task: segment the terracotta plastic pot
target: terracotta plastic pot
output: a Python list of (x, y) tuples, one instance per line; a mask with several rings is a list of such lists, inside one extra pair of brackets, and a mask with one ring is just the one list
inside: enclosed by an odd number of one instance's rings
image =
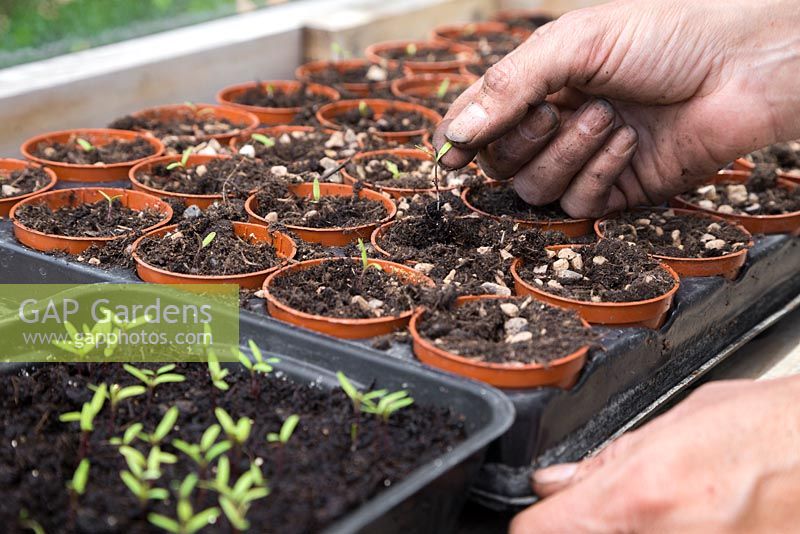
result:
[[(370, 236), (370, 241), (376, 252), (388, 258), (392, 256), (390, 253), (381, 247), (379, 243), (381, 239), (392, 225), (396, 224), (397, 221), (390, 221), (375, 229)], [(416, 262), (410, 261), (406, 264), (412, 265), (416, 264)]]
[(478, 61), (478, 56), (472, 48), (462, 44), (431, 41), (390, 41), (378, 43), (368, 46), (365, 51), (366, 58), (374, 63), (383, 64), (395, 69), (401, 64), (399, 60), (389, 59), (381, 55), (391, 50), (400, 50), (405, 51), (409, 45), (413, 45), (420, 49), (428, 49), (447, 50), (455, 54), (456, 58), (448, 61), (431, 62), (408, 60), (402, 61), (403, 65), (407, 67), (415, 74), (448, 72), (457, 73), (460, 66), (473, 62)]
[[(195, 205), (201, 209), (205, 209), (215, 202), (223, 199), (223, 194), (191, 194), (165, 191), (146, 185), (138, 180), (139, 176), (152, 172), (155, 167), (181, 161), (183, 155), (174, 155), (150, 159), (138, 164), (130, 170), (128, 177), (134, 190), (142, 191), (163, 198), (182, 200), (186, 206)], [(219, 159), (230, 159), (230, 156), (218, 155), (191, 155), (187, 161), (187, 167), (193, 167)]]
[[(411, 149), (401, 148), (399, 149), (387, 149), (360, 153), (353, 157), (352, 163), (357, 164), (362, 161), (373, 159), (379, 159), (390, 155), (394, 155), (399, 157), (419, 160), (424, 161), (431, 161), (431, 156), (425, 152), (417, 149)], [(364, 181), (363, 185), (368, 188), (374, 189), (389, 194), (392, 198), (399, 199), (405, 197), (409, 197), (419, 194), (437, 193), (435, 187), (422, 189), (400, 188), (381, 186)], [(345, 183), (351, 185), (356, 184), (360, 179), (350, 174), (345, 167), (342, 171), (342, 175)], [(439, 187), (439, 193), (453, 190), (457, 186)], [(477, 170), (477, 166), (471, 163), (469, 167)]]
[[(69, 182), (103, 182), (122, 181), (126, 179), (130, 169), (137, 164), (150, 158), (156, 157), (162, 154), (165, 146), (156, 138), (148, 134), (123, 130), (107, 129), (74, 129), (47, 133), (32, 137), (25, 141), (20, 149), (25, 158), (52, 169), (57, 175), (60, 181)], [(37, 157), (33, 153), (37, 145), (41, 143), (65, 143), (77, 137), (83, 138), (95, 146), (103, 145), (113, 140), (131, 141), (140, 138), (145, 140), (154, 148), (154, 153), (148, 157), (130, 161), (110, 164), (94, 165), (82, 165), (52, 161)]]
[[(750, 172), (755, 168), (755, 164), (751, 161), (745, 158), (738, 158), (733, 162), (732, 169), (735, 171), (743, 171)], [(800, 185), (800, 169), (788, 172), (782, 171), (777, 171), (778, 177)]]
[(474, 22), (454, 24), (446, 24), (435, 27), (432, 31), (432, 40), (442, 42), (448, 44), (459, 44), (468, 46), (476, 50), (479, 48), (478, 44), (463, 40), (464, 35), (477, 35), (477, 36), (508, 33), (512, 32), (507, 24), (497, 21), (484, 21), (482, 22)]
[(5, 174), (30, 167), (40, 168), (49, 176), (49, 182), (39, 189), (32, 192), (4, 198), (0, 198), (0, 217), (8, 217), (12, 207), (17, 203), (32, 196), (46, 192), (52, 189), (57, 184), (57, 176), (52, 170), (23, 160), (0, 158), (0, 174)]
[[(300, 66), (295, 71), (295, 75), (298, 80), (307, 83), (314, 83), (312, 79), (312, 74), (326, 70), (332, 67), (341, 73), (362, 68), (374, 63), (364, 58), (352, 58), (354, 59), (332, 60), (323, 60), (310, 62)], [(376, 91), (380, 91), (389, 87), (391, 80), (377, 82), (343, 82), (341, 85), (345, 90), (359, 97), (368, 97)], [(404, 69), (406, 75), (411, 74), (410, 69)]]
[(477, 77), (473, 75), (464, 76), (466, 75), (447, 73), (439, 74), (424, 74), (411, 76), (395, 80), (391, 84), (391, 89), (393, 94), (399, 98), (408, 100), (410, 102), (422, 105), (425, 99), (435, 98), (442, 83), (446, 80), (450, 80), (450, 87), (464, 86), (466, 88), (476, 81)]
[(31, 248), (44, 252), (62, 251), (74, 255), (80, 254), (92, 245), (102, 246), (113, 240), (124, 237), (124, 235), (110, 237), (73, 237), (48, 234), (28, 228), (16, 219), (16, 213), (23, 205), (44, 203), (53, 211), (67, 206), (107, 200), (99, 191), (102, 191), (110, 196), (120, 196), (119, 200), (123, 206), (133, 210), (141, 211), (148, 208), (164, 214), (162, 220), (156, 224), (142, 230), (146, 232), (166, 225), (173, 216), (173, 211), (169, 204), (154, 196), (141, 192), (115, 188), (74, 188), (62, 190), (50, 191), (32, 196), (18, 203), (11, 209), (10, 216), (13, 222), (15, 238), (23, 244)]
[[(674, 213), (681, 215), (705, 218), (711, 222), (725, 222), (733, 225), (748, 236), (747, 246), (735, 252), (718, 257), (706, 258), (681, 258), (655, 254), (651, 256), (670, 266), (680, 277), (697, 277), (722, 276), (728, 279), (735, 279), (747, 259), (748, 250), (753, 244), (752, 237), (748, 231), (740, 225), (714, 215), (706, 214), (691, 210), (672, 208)], [(604, 223), (614, 216), (598, 219), (594, 226), (595, 232), (600, 239), (604, 238)], [(665, 209), (651, 208), (646, 210), (640, 210), (644, 212), (665, 211)]]
[[(364, 198), (382, 203), (388, 212), (387, 216), (378, 221), (353, 227), (339, 228), (314, 228), (291, 225), (283, 225), (305, 242), (317, 243), (327, 246), (344, 246), (360, 238), (365, 239), (369, 238), (374, 229), (393, 218), (396, 213), (397, 209), (393, 201), (386, 195), (367, 189), (362, 189), (359, 193), (359, 198)], [(349, 185), (326, 183), (319, 183), (321, 196), (331, 196), (348, 197), (353, 195), (353, 187)], [(269, 225), (265, 218), (257, 214), (258, 208), (258, 202), (256, 194), (252, 194), (245, 203), (245, 209), (248, 214), (250, 222), (265, 225)], [(310, 197), (313, 193), (313, 184), (308, 183), (289, 185), (290, 192), (299, 197)]]
[[(655, 298), (641, 301), (613, 303), (606, 302), (596, 303), (561, 297), (540, 289), (536, 285), (529, 283), (521, 278), (519, 271), (522, 261), (518, 258), (512, 263), (511, 273), (515, 281), (515, 291), (517, 295), (529, 295), (538, 300), (560, 307), (577, 311), (583, 319), (592, 324), (608, 325), (617, 327), (640, 326), (656, 329), (663, 325), (675, 295), (681, 283), (678, 274), (667, 264), (660, 262), (661, 266), (668, 272), (675, 282), (674, 286), (666, 293)], [(558, 245), (546, 248), (556, 250), (568, 247), (577, 250), (583, 245)]]
[[(409, 325), (414, 353), (419, 360), (431, 366), (465, 377), (485, 382), (496, 387), (507, 388), (529, 388), (547, 386), (568, 388), (575, 384), (588, 355), (589, 347), (585, 346), (574, 352), (552, 361), (547, 365), (533, 363), (523, 365), (513, 364), (491, 363), (461, 356), (442, 349), (420, 335), (418, 328), (423, 321), (426, 310), (419, 308), (412, 317)], [(456, 301), (456, 306), (479, 300), (513, 300), (508, 297), (494, 295), (460, 296)], [(589, 328), (589, 324), (581, 318), (583, 325)]]
[(217, 95), (217, 101), (222, 104), (246, 111), (256, 115), (262, 124), (274, 125), (291, 123), (294, 118), (302, 109), (301, 107), (277, 108), (254, 106), (237, 103), (237, 98), (248, 90), (256, 88), (259, 84), (263, 87), (271, 86), (277, 91), (293, 93), (299, 91), (305, 84), (307, 92), (325, 96), (332, 101), (340, 100), (340, 94), (335, 89), (314, 83), (304, 84), (298, 81), (290, 80), (276, 80), (272, 81), (251, 82), (230, 86), (222, 89)]
[[(461, 198), (465, 205), (472, 211), (481, 215), (498, 221), (511, 220), (522, 228), (535, 228), (547, 231), (559, 231), (570, 237), (578, 237), (593, 233), (594, 220), (590, 219), (571, 219), (540, 221), (534, 221), (522, 219), (513, 219), (488, 213), (477, 208), (468, 199), (472, 188), (464, 188), (461, 194)], [(509, 185), (508, 182), (493, 182), (486, 184), (489, 187), (497, 187)]]
[[(138, 249), (143, 239), (161, 237), (178, 229), (178, 225), (172, 225), (149, 232), (136, 240), (132, 246), (132, 256), (137, 265), (137, 274), (145, 282), (161, 284), (236, 284), (245, 289), (258, 289), (269, 274), (278, 270), (282, 265), (277, 265), (270, 268), (250, 273), (230, 275), (196, 275), (176, 273), (150, 265), (143, 260), (138, 253)], [(271, 231), (261, 225), (239, 222), (233, 222), (234, 231), (236, 235), (252, 243), (267, 243), (273, 246), (278, 257), (287, 261), (293, 259), (297, 250), (294, 241), (286, 234), (276, 231)]]
[[(670, 200), (670, 205), (674, 207), (692, 210), (715, 215), (739, 224), (752, 234), (779, 234), (783, 233), (800, 234), (800, 211), (778, 215), (761, 215), (725, 214), (712, 210), (706, 210), (677, 196)], [(751, 173), (743, 171), (721, 171), (709, 179), (708, 183), (713, 184), (725, 182), (740, 183), (746, 183)], [(795, 190), (799, 185), (779, 177), (778, 182), (780, 187), (789, 190)]]
[[(442, 120), (441, 116), (434, 111), (418, 104), (377, 99), (366, 99), (364, 100), (345, 100), (332, 103), (321, 107), (316, 114), (318, 121), (325, 127), (340, 130), (344, 128), (337, 120), (339, 116), (353, 109), (358, 109), (362, 102), (366, 103), (378, 119), (389, 110), (418, 113), (428, 119), (434, 126)], [(408, 142), (414, 138), (422, 136), (428, 131), (425, 127), (414, 130), (395, 132), (373, 132), (378, 136), (397, 143), (403, 143)]]
[(266, 128), (261, 128), (246, 132), (231, 138), (229, 142), (229, 146), (234, 153), (238, 154), (239, 149), (246, 144), (250, 144), (257, 143), (257, 141), (252, 141), (252, 134), (261, 134), (273, 138), (279, 137), (285, 133), (298, 132), (314, 132), (316, 129), (310, 126), (301, 126), (279, 125)]
[(130, 114), (135, 118), (142, 118), (166, 121), (192, 114), (212, 117), (229, 121), (232, 125), (242, 125), (242, 127), (225, 134), (215, 134), (198, 136), (198, 140), (215, 139), (224, 144), (233, 137), (247, 131), (258, 127), (260, 123), (259, 119), (255, 114), (227, 106), (197, 103), (199, 104), (181, 104), (152, 107)]
[[(268, 312), (274, 318), (295, 325), (336, 337), (347, 339), (361, 339), (388, 334), (406, 327), (415, 310), (406, 311), (397, 316), (361, 319), (336, 318), (310, 314), (294, 309), (278, 300), (270, 291), (270, 287), (276, 278), (298, 271), (302, 271), (326, 262), (339, 261), (355, 262), (361, 268), (361, 258), (324, 258), (305, 261), (284, 267), (268, 276), (263, 286)], [(432, 280), (408, 267), (395, 263), (377, 259), (369, 259), (370, 263), (379, 265), (387, 273), (394, 274), (410, 284), (435, 286)]]

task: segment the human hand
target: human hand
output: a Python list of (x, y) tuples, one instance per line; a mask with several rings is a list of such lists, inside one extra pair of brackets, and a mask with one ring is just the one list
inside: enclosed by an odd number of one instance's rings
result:
[(441, 160), (449, 168), (463, 167), (479, 151), (479, 161), (486, 174), (497, 179), (515, 178), (514, 187), (523, 199), (538, 206), (560, 200), (563, 209), (573, 217), (597, 217), (612, 211), (663, 201), (694, 186), (738, 155), (777, 141), (800, 137), (800, 96), (795, 79), (800, 66), (800, 4), (792, 0), (625, 0), (569, 13), (537, 30), (527, 41), (493, 67), (455, 101), (433, 137), (437, 151), (449, 139), (454, 146)]
[(800, 376), (765, 382), (735, 381), (712, 383), (702, 387), (671, 411), (638, 430), (623, 436), (598, 455), (577, 464), (564, 464), (540, 470), (533, 474), (533, 489), (545, 499), (516, 516), (509, 529), (512, 534), (627, 532), (735, 533), (794, 532), (800, 522), (800, 409), (797, 402), (800, 394)]

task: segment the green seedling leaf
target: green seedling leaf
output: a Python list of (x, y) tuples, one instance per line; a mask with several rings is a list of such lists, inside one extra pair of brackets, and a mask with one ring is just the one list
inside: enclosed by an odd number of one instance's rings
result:
[(256, 141), (268, 148), (275, 146), (275, 141), (274, 139), (263, 134), (255, 133), (251, 134), (251, 138)]
[(171, 432), (175, 425), (179, 416), (179, 409), (175, 406), (169, 408), (151, 436), (151, 442), (159, 443)]
[(358, 105), (359, 114), (363, 117), (367, 117), (369, 114), (369, 107), (365, 100), (361, 100)]
[(187, 534), (194, 534), (204, 528), (208, 525), (211, 524), (220, 516), (221, 512), (219, 508), (210, 508), (200, 512), (187, 521), (185, 528)]
[(206, 247), (211, 244), (216, 237), (216, 232), (212, 231), (202, 240), (201, 249)]
[(358, 247), (360, 252), (362, 265), (362, 269), (365, 270), (368, 268), (369, 264), (367, 249), (362, 239), (358, 237)]
[(296, 428), (299, 423), (300, 419), (298, 415), (294, 414), (288, 417), (282, 426), (280, 432), (280, 439), (281, 443), (287, 443)]
[(180, 161), (173, 162), (166, 166), (166, 170), (172, 170), (179, 167), (186, 167), (188, 160), (192, 153), (192, 148), (190, 147), (183, 151)]
[(436, 155), (436, 163), (438, 164), (442, 157), (452, 148), (452, 144), (448, 141), (440, 148), (439, 152)]
[(394, 162), (385, 159), (384, 164), (385, 168), (391, 173), (394, 179), (398, 179), (402, 174), (398, 167)]
[(415, 43), (408, 43), (406, 47), (406, 55), (411, 56), (415, 56), (417, 53), (418, 49)]
[(148, 521), (153, 525), (165, 531), (175, 534), (182, 534), (182, 530), (180, 524), (176, 521), (166, 516), (155, 513), (150, 513), (148, 516)]
[(75, 471), (69, 485), (69, 489), (78, 495), (84, 495), (88, 481), (90, 467), (90, 463), (88, 459), (84, 458), (80, 463), (78, 467)]
[(313, 201), (314, 203), (318, 203), (320, 201), (321, 195), (319, 179), (315, 178), (312, 185), (312, 193)]
[(87, 140), (80, 137), (76, 139), (76, 142), (84, 151), (89, 152), (95, 149), (95, 147)]
[(224, 379), (228, 376), (229, 372), (227, 369), (222, 369), (217, 357), (212, 351), (208, 355), (208, 364), (209, 372), (213, 386), (223, 391), (228, 391), (229, 386)]
[(356, 387), (350, 381), (341, 371), (338, 371), (336, 375), (341, 387), (347, 396), (352, 400), (354, 400), (360, 397), (360, 394)]
[(442, 100), (446, 96), (449, 89), (451, 83), (449, 78), (445, 78), (441, 83), (438, 88), (436, 93), (437, 99)]

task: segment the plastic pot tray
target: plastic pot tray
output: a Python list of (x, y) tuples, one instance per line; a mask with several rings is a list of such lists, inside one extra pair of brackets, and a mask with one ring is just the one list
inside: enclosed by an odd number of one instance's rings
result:
[[(472, 493), (482, 503), (500, 510), (529, 504), (535, 500), (527, 480), (533, 466), (580, 459), (599, 447), (632, 420), (639, 418), (655, 403), (710, 368), (737, 345), (764, 328), (800, 302), (800, 238), (784, 235), (759, 236), (737, 280), (727, 281), (720, 277), (683, 279), (671, 313), (665, 325), (657, 331), (640, 328), (598, 328), (602, 334), (601, 348), (593, 350), (577, 384), (569, 391), (552, 388), (504, 391), (516, 409), (516, 419), (510, 429), (492, 445)], [(138, 281), (134, 273), (126, 270), (105, 270), (32, 251), (15, 242), (8, 223), (0, 224), (0, 271), (4, 282), (32, 283), (111, 282)], [(305, 344), (324, 343), (329, 352), (388, 364), (387, 354), (393, 356), (399, 369), (418, 368), (408, 343), (394, 343), (386, 352), (373, 349), (369, 340), (359, 342), (336, 340), (280, 324), (266, 316), (263, 311), (241, 310), (241, 336), (256, 337), (279, 332), (284, 344), (303, 339), (290, 349), (306, 355)]]

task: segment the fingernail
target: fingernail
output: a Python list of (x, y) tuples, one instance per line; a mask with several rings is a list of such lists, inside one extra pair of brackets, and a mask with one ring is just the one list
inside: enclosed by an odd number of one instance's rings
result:
[(457, 143), (467, 143), (473, 140), (488, 122), (488, 115), (482, 106), (476, 103), (471, 103), (456, 117), (447, 129), (446, 136), (450, 141)]
[(562, 484), (568, 482), (575, 474), (578, 467), (578, 463), (565, 463), (537, 470), (533, 474), (533, 482), (538, 485)]
[(612, 124), (614, 117), (614, 111), (610, 103), (601, 99), (597, 99), (588, 104), (581, 114), (578, 123), (579, 127), (583, 129), (586, 133), (594, 135), (600, 134)]
[(518, 130), (521, 136), (531, 141), (536, 141), (553, 131), (559, 125), (559, 120), (558, 115), (550, 104), (544, 103), (535, 108), (518, 126)]

